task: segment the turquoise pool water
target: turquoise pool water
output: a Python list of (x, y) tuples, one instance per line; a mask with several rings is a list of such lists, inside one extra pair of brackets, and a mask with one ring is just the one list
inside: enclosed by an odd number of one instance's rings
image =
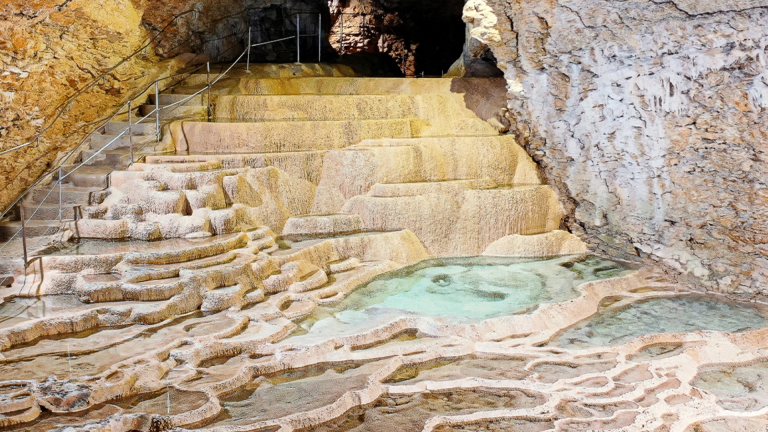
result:
[(527, 260), (483, 257), (429, 260), (410, 267), (383, 275), (356, 290), (341, 302), (329, 307), (322, 307), (300, 324), (306, 330), (328, 326), (356, 326), (397, 316), (427, 316), (453, 323), (473, 322), (500, 316), (527, 313), (535, 309), (539, 304), (564, 301), (578, 296), (577, 286), (588, 281), (621, 275), (630, 269), (626, 265), (590, 256), (572, 256), (541, 260)]
[(678, 296), (641, 300), (622, 307), (607, 307), (591, 318), (569, 329), (552, 341), (553, 345), (571, 348), (581, 348), (622, 344), (642, 335), (658, 333), (675, 333), (708, 330), (735, 332), (750, 330), (768, 326), (768, 311), (763, 307), (750, 303), (733, 302), (719, 297), (696, 294), (689, 294)]

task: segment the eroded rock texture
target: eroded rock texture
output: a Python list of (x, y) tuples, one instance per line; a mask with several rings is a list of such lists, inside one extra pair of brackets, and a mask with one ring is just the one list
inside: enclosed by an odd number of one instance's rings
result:
[(768, 226), (765, 217), (768, 204), (766, 145), (768, 96), (768, 73), (766, 69), (766, 45), (768, 41), (768, 3), (764, 1), (738, 2), (649, 1), (641, 0), (596, 2), (580, 1), (472, 0), (465, 6), (465, 20), (473, 26), (472, 36), (490, 45), (505, 71), (509, 86), (511, 111), (533, 157), (542, 164), (550, 180), (571, 198), (569, 227), (578, 232), (584, 231), (594, 242), (626, 253), (652, 257), (697, 278), (711, 288), (727, 292), (766, 294)]

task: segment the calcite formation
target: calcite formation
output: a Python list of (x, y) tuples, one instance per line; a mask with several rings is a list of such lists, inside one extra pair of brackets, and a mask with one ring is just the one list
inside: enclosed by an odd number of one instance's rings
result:
[(663, 263), (709, 289), (748, 296), (766, 294), (766, 225), (765, 142), (768, 131), (766, 120), (766, 53), (768, 4), (764, 2), (618, 1), (613, 2), (472, 0), (465, 5), (464, 19), (471, 25), (471, 35), (492, 49), (508, 81), (510, 113), (516, 133), (566, 200), (568, 226), (595, 246), (615, 254), (639, 255)]
[[(413, 431), (480, 430), (568, 431), (586, 429), (635, 431), (732, 430), (729, 425), (765, 427), (768, 415), (762, 405), (753, 408), (749, 394), (729, 400), (727, 390), (706, 391), (704, 382), (730, 370), (719, 366), (724, 362), (762, 367), (760, 348), (766, 329), (738, 333), (708, 332), (645, 335), (614, 346), (569, 347), (558, 344), (558, 334), (619, 297), (626, 303), (681, 295), (644, 270), (579, 285), (577, 298), (566, 302), (540, 305), (534, 312), (457, 325), (421, 316), (406, 316), (346, 334), (323, 333), (306, 335), (292, 322), (340, 300), (374, 276), (429, 256), (416, 237), (407, 231), (298, 242), (277, 248), (273, 232), (264, 228), (207, 241), (161, 242), (152, 247), (107, 248), (98, 255), (44, 257), (42, 265), (63, 288), (66, 274), (75, 276), (65, 296), (44, 296), (45, 318), (32, 301), (0, 335), (3, 357), (0, 368), (15, 379), (2, 382), (2, 425), (10, 430), (61, 431), (202, 430), (220, 432), (278, 430), (338, 431), (353, 425), (360, 431), (402, 430)], [(86, 269), (121, 273), (90, 274)], [(736, 374), (749, 373), (731, 365)]]
[[(709, 320), (725, 319), (727, 331), (689, 332), (620, 336), (583, 327), (585, 319), (646, 301), (681, 298), (683, 287), (669, 283), (657, 272), (585, 257), (586, 244), (560, 227), (564, 213), (554, 189), (542, 183), (536, 164), (511, 136), (498, 135), (503, 112), (498, 100), (478, 98), (476, 92), (505, 84), (493, 79), (378, 79), (342, 77), (262, 78), (236, 73), (227, 87), (214, 93), (214, 122), (174, 121), (156, 150), (161, 152), (110, 176), (110, 187), (80, 205), (80, 217), (59, 234), (81, 240), (65, 250), (39, 250), (28, 269), (18, 266), (14, 284), (3, 290), (0, 370), (13, 379), (0, 382), (0, 425), (10, 430), (116, 431), (207, 430), (218, 432), (273, 431), (493, 430), (568, 431), (578, 429), (641, 431), (718, 430), (722, 422), (763, 428), (768, 420), (763, 400), (744, 390), (718, 386), (721, 374), (749, 375), (762, 372), (766, 317), (742, 305), (738, 324), (702, 299)], [(564, 277), (579, 282), (562, 297), (526, 299), (524, 310), (474, 320), (441, 318), (418, 313), (374, 314), (366, 323), (353, 320), (357, 307), (335, 327), (322, 319), (356, 290), (376, 277), (438, 256), (481, 255), (488, 257), (540, 257), (575, 253), (559, 260), (553, 281), (532, 263), (532, 274), (505, 273), (505, 282), (533, 292)], [(508, 300), (489, 283), (464, 288), (489, 302)], [(426, 291), (441, 297), (452, 276), (439, 273)], [(193, 92), (201, 85), (197, 76), (170, 95)]]
[[(134, 133), (144, 143), (139, 162), (110, 174), (107, 188), (102, 162), (124, 158), (124, 152), (107, 150), (89, 165), (96, 146), (83, 152), (86, 167), (71, 176), (61, 210), (34, 191), (23, 207), (41, 203), (39, 218), (52, 221), (60, 210), (69, 220), (56, 237), (64, 246), (39, 248), (49, 237), (29, 241), (32, 258), (22, 264), (16, 242), (3, 251), (0, 314), (0, 429), (112, 432), (206, 430), (214, 432), (519, 430), (524, 431), (619, 430), (665, 432), (756, 430), (768, 427), (765, 339), (768, 314), (761, 305), (732, 303), (693, 293), (662, 270), (587, 256), (589, 246), (623, 257), (648, 256), (711, 288), (738, 294), (759, 295), (763, 274), (760, 138), (764, 130), (765, 4), (626, 1), (603, 4), (470, 0), (463, 11), (470, 38), (453, 73), (464, 71), (473, 57), (496, 58), (506, 78), (379, 79), (355, 77), (350, 67), (322, 65), (269, 65), (235, 68), (207, 99), (190, 100), (185, 112), (211, 114), (212, 123), (196, 118), (169, 121), (157, 143), (148, 127)], [(86, 16), (126, 38), (120, 48), (129, 50), (175, 8), (197, 7), (207, 19), (186, 21), (141, 61), (141, 69), (171, 71), (195, 59), (184, 55), (158, 66), (158, 61), (185, 51), (169, 44), (205, 33), (221, 35), (209, 53), (237, 46), (242, 14), (223, 15), (221, 26), (210, 18), (245, 4), (233, 1), (196, 5), (171, 2), (152, 9), (142, 2), (85, 5), (75, 2), (45, 6), (37, 21), (32, 7), (15, 19), (39, 25), (44, 40), (54, 18)], [(404, 72), (412, 71), (417, 47), (382, 34), (378, 50), (398, 56)], [(181, 100), (204, 87), (210, 77), (198, 72), (153, 102), (158, 105)], [(102, 110), (127, 97), (126, 93), (103, 91), (89, 109)], [(521, 266), (470, 277), (468, 267), (503, 262)], [(410, 279), (412, 292), (400, 297), (380, 288), (398, 278)], [(90, 143), (97, 146), (126, 124), (120, 116)], [(358, 50), (370, 51), (371, 34), (352, 34)], [(455, 257), (479, 256), (464, 267), (451, 265)], [(47, 65), (79, 63), (74, 57), (54, 58)], [(122, 6), (132, 19), (110, 23)], [(332, 13), (361, 6), (332, 4)], [(357, 18), (374, 16), (360, 8)]]
[[(381, 79), (346, 77), (263, 78), (238, 71), (213, 96), (213, 122), (173, 121), (151, 156), (111, 175), (109, 187), (78, 204), (78, 216), (58, 235), (79, 240), (67, 248), (38, 250), (26, 269), (17, 259), (13, 285), (2, 289), (0, 349), (0, 426), (9, 430), (118, 432), (205, 430), (214, 432), (281, 431), (615, 430), (636, 431), (717, 430), (725, 420), (751, 427), (768, 425), (768, 410), (753, 391), (717, 386), (720, 374), (748, 375), (762, 372), (768, 314), (753, 306), (719, 306), (717, 298), (688, 303), (699, 318), (728, 324), (697, 333), (655, 320), (656, 334), (643, 334), (631, 321), (629, 334), (585, 327), (588, 318), (622, 311), (637, 303), (680, 298), (686, 289), (653, 270), (586, 257), (587, 245), (561, 227), (565, 213), (555, 189), (543, 183), (538, 167), (512, 136), (503, 135), (503, 100), (477, 97), (489, 89), (503, 89), (503, 79)], [(417, 311), (432, 304), (402, 305), (397, 313), (376, 311), (356, 320), (370, 295), (353, 291), (390, 271), (406, 274), (429, 258), (480, 255), (489, 260), (574, 254), (554, 261), (553, 277), (530, 261), (528, 273), (513, 269), (473, 282), (453, 293), (451, 270), (431, 276), (424, 291), (439, 298), (458, 294), (492, 303), (522, 299), (522, 309), (470, 318), (435, 316)], [(197, 92), (203, 80), (195, 75), (166, 98)], [(295, 66), (263, 67), (276, 75), (324, 68)], [(558, 297), (547, 297), (548, 282), (561, 291)], [(343, 301), (352, 301), (349, 309), (333, 312)], [(731, 310), (746, 322), (732, 323)], [(688, 317), (676, 309), (670, 320)], [(88, 172), (72, 178), (89, 182)]]
[(511, 234), (534, 235), (559, 229), (563, 212), (553, 188), (541, 184), (535, 164), (511, 136), (502, 137), (488, 120), (498, 120), (500, 107), (494, 107), (494, 99), (475, 102), (471, 94), (504, 84), (502, 79), (428, 79), (416, 81), (355, 78), (295, 78), (298, 94), (249, 94), (249, 89), (262, 89), (261, 79), (243, 77), (236, 86), (245, 93), (233, 94), (229, 88), (215, 98), (214, 122), (185, 121), (171, 124), (168, 144), (177, 152), (191, 155), (155, 156), (111, 175), (109, 189), (88, 205), (82, 206), (83, 217), (72, 229), (82, 238), (157, 240), (233, 233), (264, 225), (289, 235), (335, 234), (410, 229), (434, 255), (478, 255), (491, 243)]

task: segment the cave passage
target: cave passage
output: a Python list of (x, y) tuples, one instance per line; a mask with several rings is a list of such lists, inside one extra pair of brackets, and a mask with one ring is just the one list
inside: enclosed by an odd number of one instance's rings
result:
[[(365, 76), (443, 76), (461, 58), (474, 64), (482, 63), (483, 76), (499, 76), (492, 53), (488, 51), (479, 59), (467, 59), (465, 51), (467, 28), (462, 19), (464, 0), (327, 0), (285, 0), (249, 9), (246, 18), (253, 44), (264, 44), (252, 48), (250, 62), (256, 63), (323, 62), (348, 64), (359, 74)], [(298, 50), (296, 40), (297, 28), (301, 35)], [(242, 41), (242, 46), (247, 45), (247, 39)]]
[[(390, 0), (343, 0), (329, 4), (332, 22), (330, 43), (342, 57), (342, 62), (350, 62), (346, 56), (371, 59), (378, 57), (381, 63), (389, 62), (395, 64), (395, 72), (407, 76), (439, 76), (448, 71), (453, 63), (461, 57), (465, 42), (466, 26), (462, 19), (463, 0), (394, 1)], [(379, 72), (385, 74), (391, 71), (382, 65)]]

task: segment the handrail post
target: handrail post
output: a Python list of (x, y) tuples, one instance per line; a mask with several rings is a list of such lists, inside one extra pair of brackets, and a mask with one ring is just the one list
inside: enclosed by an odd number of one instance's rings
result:
[(130, 158), (132, 165), (134, 162), (134, 149), (132, 135), (132, 126), (133, 122), (132, 107), (132, 101), (128, 101), (128, 114), (129, 120), (128, 131), (128, 135), (130, 150)]
[(58, 171), (59, 194), (59, 206), (58, 210), (59, 214), (59, 217), (60, 223), (63, 219), (62, 207), (63, 203), (63, 180), (62, 182), (63, 174), (62, 168), (60, 165)]
[(156, 126), (156, 142), (159, 142), (160, 138), (160, 122), (159, 99), (159, 81), (155, 81), (155, 104)]
[(296, 35), (297, 57), (297, 63), (301, 63), (300, 60), (300, 15), (296, 14)]
[(248, 49), (247, 60), (247, 65), (246, 72), (250, 72), (250, 60), (252, 44), (252, 35), (251, 26), (249, 26), (248, 29), (248, 46), (247, 51)]
[[(211, 91), (210, 68), (210, 62), (207, 62), (207, 66), (206, 64), (207, 70), (207, 112), (208, 120), (210, 123), (212, 115), (211, 106)], [(250, 43), (250, 34), (249, 36), (249, 45)], [(250, 50), (250, 44), (249, 46), (249, 52)]]
[(25, 227), (25, 217), (24, 213), (23, 200), (20, 205), (21, 227), (22, 240), (23, 252), (24, 265), (25, 271), (28, 267), (28, 258), (26, 238)]
[(344, 40), (343, 42), (344, 26), (344, 14), (342, 11), (340, 14), (340, 26), (339, 47), (339, 54), (342, 55), (343, 53), (343, 48)]
[(322, 62), (321, 61), (322, 55), (322, 14), (319, 14), (318, 27), (318, 63)]

